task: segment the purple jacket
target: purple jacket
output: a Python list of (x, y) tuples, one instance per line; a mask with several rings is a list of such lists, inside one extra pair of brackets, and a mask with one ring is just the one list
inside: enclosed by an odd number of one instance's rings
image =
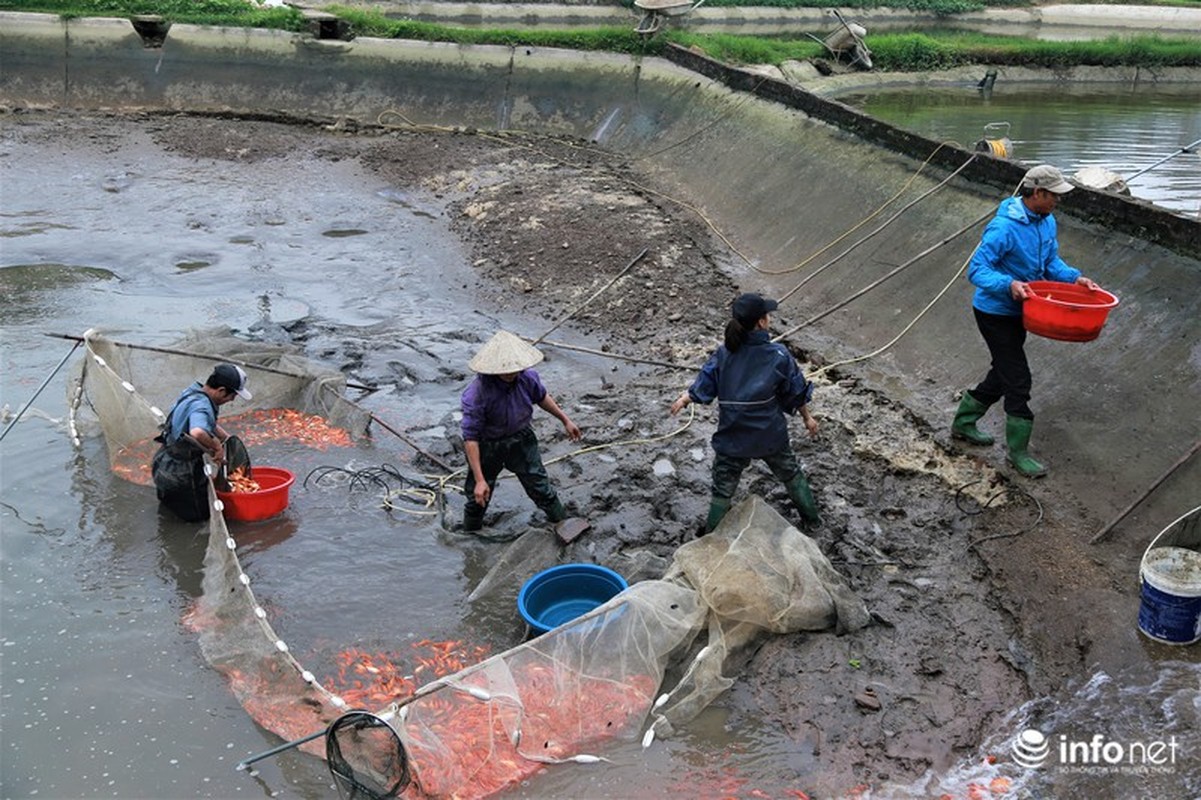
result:
[(461, 395), (461, 407), (463, 415), (461, 425), (462, 434), (465, 441), (483, 441), (500, 439), (517, 433), (529, 426), (533, 415), (533, 406), (541, 402), (548, 393), (534, 369), (527, 369), (518, 374), (515, 382), (509, 383), (494, 375), (479, 375)]

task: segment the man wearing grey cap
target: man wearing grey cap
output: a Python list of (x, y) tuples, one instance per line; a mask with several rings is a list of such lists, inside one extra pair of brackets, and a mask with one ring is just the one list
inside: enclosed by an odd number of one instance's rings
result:
[(239, 366), (226, 363), (217, 365), (204, 383), (198, 381), (184, 389), (167, 415), (157, 439), (161, 444), (152, 461), (152, 473), (159, 500), (185, 521), (201, 521), (209, 519), (208, 482), (204, 472), (203, 456), (207, 453), (216, 464), (221, 464), (225, 459), (224, 443), (230, 436), (217, 422), (218, 408), (238, 397), (248, 400), (253, 396), (247, 388), (247, 375)]
[(975, 425), (993, 403), (1004, 398), (1008, 460), (1024, 477), (1045, 476), (1046, 468), (1028, 453), (1034, 417), (1029, 405), (1033, 380), (1024, 350), (1026, 334), (1022, 318), (1022, 302), (1033, 294), (1028, 282), (1044, 280), (1079, 284), (1093, 290), (1100, 288), (1059, 257), (1056, 222), (1052, 213), (1062, 196), (1074, 188), (1056, 167), (1041, 164), (1030, 169), (1020, 183), (1017, 196), (1002, 201), (995, 216), (987, 226), (968, 266), (968, 279), (977, 287), (973, 299), (973, 310), (977, 325), (991, 355), (991, 367), (977, 387), (964, 392), (952, 425), (952, 437), (979, 445), (991, 445), (994, 439)]

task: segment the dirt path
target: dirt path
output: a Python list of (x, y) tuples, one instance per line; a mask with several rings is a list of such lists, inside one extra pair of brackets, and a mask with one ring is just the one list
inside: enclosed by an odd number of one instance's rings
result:
[[(820, 377), (814, 405), (822, 431), (811, 441), (794, 425), (794, 438), (826, 520), (813, 536), (880, 621), (854, 635), (802, 634), (773, 637), (748, 656), (735, 691), (718, 701), (738, 714), (767, 717), (816, 755), (822, 777), (814, 796), (827, 796), (860, 784), (906, 783), (975, 753), (985, 731), (1031, 696), (1051, 692), (1098, 657), (1093, 649), (1115, 604), (1128, 603), (1132, 589), (1116, 582), (1106, 564), (1079, 556), (1071, 506), (1043, 509), (983, 460), (948, 447), (945, 432), (932, 430), (904, 406), (851, 374)], [(481, 307), (557, 319), (592, 295), (645, 247), (645, 260), (576, 316), (570, 328), (591, 335), (616, 354), (672, 364), (698, 365), (717, 343), (735, 288), (726, 249), (703, 222), (649, 190), (671, 194), (659, 178), (576, 140), (381, 130), (352, 132), (260, 122), (174, 116), (139, 120), (159, 145), (185, 156), (241, 161), (274, 158), (356, 159), (400, 188), (440, 200), (471, 252), (480, 283), (474, 288)], [(694, 535), (707, 507), (713, 409), (700, 409), (693, 424), (677, 436), (648, 446), (621, 448), (555, 467), (567, 500), (594, 522), (580, 559), (642, 568), (632, 579), (655, 576), (677, 546)], [(607, 385), (558, 387), (557, 396), (596, 445), (662, 430), (669, 401), (692, 379), (688, 371), (624, 365)], [(758, 492), (788, 518), (797, 519), (781, 487), (759, 466), (745, 474), (741, 493)], [(94, 135), (122, 135), (128, 117), (75, 119)], [(821, 359), (802, 340), (790, 343), (809, 373)], [(463, 456), (449, 439), (435, 454), (457, 464)], [(346, 370), (367, 383), (377, 379), (351, 358)], [(303, 321), (288, 329), (298, 343), (308, 335)], [(873, 691), (880, 707), (862, 701), (865, 688)], [(447, 393), (462, 388), (447, 377)]]

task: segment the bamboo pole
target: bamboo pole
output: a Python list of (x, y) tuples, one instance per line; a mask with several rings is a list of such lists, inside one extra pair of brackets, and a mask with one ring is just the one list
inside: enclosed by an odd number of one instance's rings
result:
[(1106, 538), (1116, 525), (1139, 505), (1157, 488), (1173, 474), (1201, 449), (1201, 439), (1192, 445), (1189, 451), (1182, 456), (1163, 474), (1126, 507), (1109, 523), (1090, 540), (1089, 544), (1095, 544)]
[[(700, 367), (675, 364), (668, 362), (640, 358), (602, 351), (598, 349), (552, 341), (539, 341), (543, 345), (566, 350), (580, 352), (601, 357), (620, 360), (627, 362), (663, 367), (676, 370), (694, 371)], [(526, 337), (521, 337), (527, 341), (533, 341)]]
[(26, 403), (16, 414), (7, 426), (0, 433), (0, 440), (2, 440), (17, 423), (44, 389), (48, 386), (50, 382), (58, 372), (66, 363), (78, 348), (80, 343), (76, 342), (72, 349), (66, 354), (60, 362), (50, 373), (43, 382)]
[(1126, 179), (1128, 181), (1140, 176), (1145, 173), (1173, 158), (1181, 154), (1190, 153), (1201, 144), (1201, 138), (1188, 145), (1157, 161), (1145, 168), (1133, 174)]
[[(108, 342), (114, 345), (131, 349), (203, 359), (219, 359), (223, 357), (208, 354), (191, 352), (176, 349), (129, 343), (109, 339)], [(230, 363), (266, 372), (304, 379), (305, 375), (276, 368), (229, 359), (225, 359)], [(84, 337), (65, 334), (46, 333), (45, 335), (54, 338), (58, 338), (81, 343), (85, 341)], [(367, 391), (375, 391), (379, 388), (347, 381), (346, 387)]]
[[(368, 411), (347, 398), (341, 398), (347, 402), (368, 413), (372, 420), (407, 444), (418, 453), (448, 472), (454, 472), (453, 468), (436, 456), (417, 445), (412, 439), (389, 424), (372, 412)], [(214, 358), (210, 355), (167, 348), (108, 340), (111, 344), (132, 349), (196, 358)], [(276, 368), (242, 362), (230, 361), (250, 368), (295, 378), (304, 378), (308, 376)], [(74, 341), (78, 344), (86, 341), (83, 337), (61, 334), (46, 333), (47, 336)], [(374, 391), (378, 388), (347, 382), (347, 386), (353, 388)], [(331, 387), (324, 386), (329, 392), (337, 394)]]
[[(388, 431), (402, 440), (417, 452), (449, 473), (455, 472), (456, 470), (438, 457), (428, 452), (421, 447), (409, 437), (386, 422), (374, 413), (369, 411), (372, 420)], [(347, 401), (361, 408), (361, 407), (349, 400)]]
[(778, 342), (844, 307), (896, 275), (973, 228), (996, 212), (990, 210), (973, 221), (924, 250), (860, 290), (841, 301), (801, 323), (774, 337), (772, 342)]
[(555, 322), (551, 327), (533, 341), (533, 345), (539, 344), (551, 333), (581, 310), (586, 307), (601, 294), (612, 286), (646, 256), (649, 248), (644, 249), (637, 255), (616, 275), (603, 286), (593, 293), (592, 296)]

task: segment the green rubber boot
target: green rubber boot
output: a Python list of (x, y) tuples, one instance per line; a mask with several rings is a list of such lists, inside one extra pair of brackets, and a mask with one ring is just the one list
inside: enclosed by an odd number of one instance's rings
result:
[(966, 441), (972, 444), (985, 446), (994, 444), (994, 437), (978, 429), (976, 422), (985, 414), (989, 407), (976, 400), (969, 391), (964, 391), (953, 421), (952, 430), (952, 438)]
[(803, 473), (799, 473), (785, 486), (791, 500), (806, 521), (815, 525), (821, 523), (821, 519), (817, 509), (816, 502), (806, 478)]
[(709, 533), (713, 531), (724, 517), (728, 511), (731, 505), (731, 500), (723, 498), (711, 497), (709, 512), (705, 527), (705, 533)]
[(1023, 476), (1031, 478), (1041, 477), (1047, 474), (1045, 466), (1030, 456), (1027, 450), (1033, 427), (1033, 419), (1011, 416), (1007, 416), (1006, 425), (1006, 438), (1008, 450), (1008, 460)]
[(562, 521), (567, 518), (567, 511), (560, 499), (556, 498), (554, 502), (545, 512), (550, 522), (557, 523)]

